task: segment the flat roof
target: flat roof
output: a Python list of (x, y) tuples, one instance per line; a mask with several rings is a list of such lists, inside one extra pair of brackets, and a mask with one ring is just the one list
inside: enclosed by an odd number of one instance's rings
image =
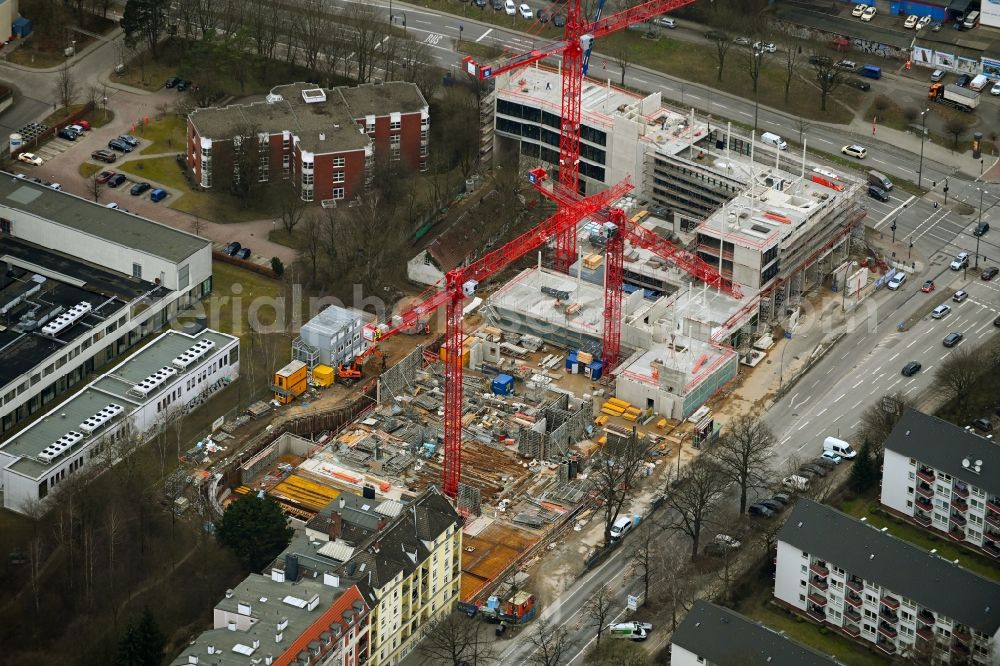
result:
[[(885, 444), (886, 449), (917, 460), (985, 491), (994, 497), (1000, 497), (1000, 443), (981, 436), (974, 430), (967, 430), (938, 418), (912, 409), (907, 409), (889, 436)], [(981, 469), (979, 473), (963, 466), (963, 460), (969, 460), (972, 464), (981, 460)]]
[(683, 335), (676, 334), (671, 336), (672, 342), (657, 342), (641, 353), (621, 371), (621, 375), (636, 380), (653, 385), (658, 384), (658, 379), (654, 374), (653, 362), (661, 363), (664, 368), (682, 373), (685, 378), (685, 391), (688, 392), (713, 373), (723, 363), (736, 352), (728, 348), (715, 346), (703, 341)]
[(985, 578), (832, 508), (802, 497), (778, 534), (778, 539), (812, 555), (828, 561), (852, 574), (874, 582), (895, 594), (902, 595), (931, 610), (992, 636), (1000, 627), (1000, 583)]
[(111, 244), (133, 248), (178, 264), (212, 243), (207, 240), (126, 211), (106, 208), (102, 205), (63, 191), (59, 191), (1, 171), (10, 178), (0, 177), (0, 205), (44, 218), (52, 222), (99, 238)]
[(691, 652), (717, 666), (836, 666), (841, 662), (789, 638), (732, 610), (698, 599), (672, 636), (672, 643)]
[[(544, 268), (529, 268), (524, 270), (488, 297), (487, 302), (493, 306), (513, 311), (540, 321), (549, 321), (555, 326), (577, 330), (591, 336), (601, 337), (603, 329), (604, 294), (603, 287), (560, 273)], [(561, 301), (555, 294), (542, 292), (542, 287), (569, 293), (569, 300)], [(580, 305), (571, 315), (566, 312), (566, 305)]]
[(327, 307), (310, 319), (302, 328), (321, 333), (334, 334), (340, 331), (345, 327), (354, 325), (364, 319), (364, 313), (356, 309), (332, 305)]
[[(130, 388), (160, 368), (169, 365), (173, 359), (201, 340), (212, 340), (218, 349), (236, 338), (207, 329), (193, 335), (171, 330), (164, 333), (130, 358), (119, 364), (38, 420), (0, 445), (0, 452), (21, 458), (9, 464), (8, 468), (33, 478), (41, 478), (51, 467), (36, 458), (47, 447), (71, 431), (79, 431), (80, 424), (110, 404), (120, 405), (126, 410), (111, 422), (126, 418), (145, 403), (158, 397), (160, 392), (153, 393), (145, 400), (127, 394)], [(86, 446), (92, 438), (86, 437), (76, 446)]]

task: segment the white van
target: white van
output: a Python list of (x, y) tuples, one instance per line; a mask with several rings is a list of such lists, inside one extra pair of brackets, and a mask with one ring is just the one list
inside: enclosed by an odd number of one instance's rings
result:
[(625, 638), (637, 641), (645, 640), (653, 628), (652, 624), (641, 622), (633, 621), (631, 622), (625, 622), (614, 624), (610, 624), (607, 628), (611, 637), (616, 638)]
[(971, 11), (965, 18), (963, 22), (963, 28), (967, 30), (972, 29), (978, 25), (979, 21), (980, 11)]
[(613, 524), (610, 531), (611, 540), (619, 540), (633, 527), (633, 518), (630, 516), (619, 516)]
[(834, 437), (828, 437), (824, 439), (823, 448), (823, 452), (831, 452), (845, 459), (852, 459), (856, 457), (857, 453), (848, 442)]
[(787, 144), (779, 135), (769, 132), (763, 132), (761, 136), (761, 141), (766, 144), (775, 146), (780, 150), (787, 150)]

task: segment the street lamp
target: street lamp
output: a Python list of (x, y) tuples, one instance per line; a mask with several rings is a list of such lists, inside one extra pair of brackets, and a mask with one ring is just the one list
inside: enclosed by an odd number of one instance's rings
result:
[(892, 238), (891, 243), (894, 247), (895, 239), (895, 234), (897, 227), (896, 220), (894, 220), (890, 227), (890, 228), (892, 232)]
[[(982, 216), (983, 202), (984, 188), (978, 188), (980, 195), (980, 201), (978, 221), (978, 225), (982, 224)], [(976, 234), (976, 243), (975, 264), (974, 268), (978, 269), (979, 246), (980, 244), (981, 234)]]
[(920, 159), (918, 169), (918, 188), (921, 187), (922, 179), (922, 168), (924, 145), (926, 134), (926, 116), (929, 112), (929, 107), (920, 113), (922, 124), (921, 138), (920, 155)]
[(912, 258), (911, 257), (912, 252), (912, 248), (914, 244), (913, 240), (911, 235), (909, 240), (908, 259)]

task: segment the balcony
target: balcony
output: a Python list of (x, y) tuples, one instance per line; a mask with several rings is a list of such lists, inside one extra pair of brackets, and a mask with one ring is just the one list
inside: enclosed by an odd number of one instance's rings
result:
[(852, 578), (846, 582), (846, 587), (858, 593), (862, 592), (863, 588), (863, 581), (858, 579)]
[(899, 635), (896, 629), (890, 625), (884, 622), (880, 622), (878, 629), (879, 634), (893, 640)]
[[(970, 653), (970, 648), (960, 642), (953, 642), (951, 646), (951, 650), (962, 658)], [(967, 663), (965, 660), (959, 660), (963, 663)]]
[(934, 495), (934, 491), (932, 487), (926, 484), (921, 483), (917, 485), (916, 490), (915, 488), (917, 494), (931, 499)]
[(916, 476), (929, 484), (933, 484), (935, 480), (935, 475), (933, 470), (929, 468), (922, 468), (916, 472)]
[(894, 611), (898, 609), (900, 605), (899, 600), (889, 595), (886, 595), (881, 598), (881, 604), (886, 607)]
[(810, 570), (815, 574), (820, 577), (825, 578), (829, 575), (829, 569), (818, 562), (813, 562), (810, 566)]
[(995, 513), (1000, 514), (1000, 498), (994, 497), (988, 499), (986, 503), (987, 508)]
[(930, 629), (925, 627), (919, 629), (915, 632), (917, 636), (926, 641), (930, 642), (934, 640), (934, 632)]
[(825, 622), (826, 618), (825, 613), (821, 608), (814, 607), (810, 607), (807, 611), (807, 615), (814, 620), (818, 622)]
[(860, 622), (862, 617), (860, 613), (852, 608), (849, 607), (845, 609), (844, 614), (847, 619), (853, 622), (858, 623)]
[(932, 524), (932, 519), (927, 515), (920, 512), (916, 512), (913, 517), (917, 523), (926, 527), (930, 527)]
[(971, 633), (964, 628), (955, 628), (952, 632), (952, 637), (957, 640), (966, 645), (971, 645), (972, 639)]
[(890, 611), (883, 607), (879, 612), (879, 617), (884, 621), (894, 625), (898, 624), (899, 620), (899, 617), (897, 613)]
[(853, 624), (845, 624), (842, 628), (844, 632), (853, 637), (857, 638), (861, 634), (859, 627)]
[(933, 507), (933, 504), (930, 499), (922, 496), (917, 496), (915, 499), (915, 503), (919, 508), (930, 511)]
[(932, 625), (935, 623), (935, 619), (934, 615), (930, 612), (926, 610), (921, 610), (917, 615), (917, 620), (923, 624), (928, 625)]
[(895, 654), (896, 650), (895, 645), (887, 641), (879, 640), (876, 643), (877, 647), (884, 652), (889, 655)]
[(810, 585), (815, 588), (823, 592), (827, 591), (828, 587), (827, 582), (815, 576), (810, 580)]
[(849, 594), (845, 596), (845, 602), (855, 608), (861, 608), (862, 604), (862, 600), (860, 596)]
[(963, 484), (963, 485), (956, 484), (953, 488), (953, 494), (966, 500), (969, 496), (968, 486)]
[(998, 531), (1000, 531), (1000, 516), (988, 513), (985, 518), (986, 524)]
[(954, 540), (960, 542), (965, 540), (966, 536), (964, 530), (957, 527), (953, 527), (948, 533), (948, 536)]
[(964, 527), (967, 523), (967, 520), (959, 514), (953, 513), (950, 516), (950, 521), (951, 523), (960, 527)]
[(813, 592), (808, 595), (807, 599), (818, 606), (823, 607), (827, 606), (827, 601), (826, 597), (820, 594)]
[(983, 550), (988, 554), (994, 558), (1000, 558), (1000, 548), (996, 544), (992, 542), (988, 542), (983, 546)]
[(954, 509), (963, 513), (968, 511), (968, 503), (964, 500), (957, 497), (953, 497), (951, 501), (951, 505)]

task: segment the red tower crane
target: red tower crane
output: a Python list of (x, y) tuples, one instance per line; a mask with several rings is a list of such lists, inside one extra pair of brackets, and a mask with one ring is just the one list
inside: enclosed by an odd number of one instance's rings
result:
[[(565, 6), (566, 18), (563, 40), (543, 45), (526, 53), (511, 56), (493, 65), (481, 65), (469, 56), (463, 59), (468, 72), (482, 81), (503, 73), (535, 63), (551, 56), (561, 56), (560, 70), (562, 83), (559, 172), (559, 182), (567, 191), (578, 192), (580, 152), (581, 100), (583, 76), (584, 40), (591, 40), (610, 34), (692, 3), (695, 0), (652, 0), (590, 22), (582, 16), (580, 0), (568, 0)], [(576, 228), (567, 228), (557, 235), (555, 261), (556, 269), (565, 272), (576, 259)]]
[(536, 187), (550, 195), (560, 204), (557, 212), (534, 228), (468, 265), (448, 271), (443, 280), (423, 293), (416, 304), (394, 318), (391, 327), (373, 336), (376, 342), (407, 328), (442, 306), (446, 306), (444, 349), (445, 353), (444, 422), (444, 453), (443, 492), (451, 497), (456, 497), (461, 473), (461, 448), (463, 383), (462, 348), (463, 336), (462, 323), (464, 298), (474, 295), (480, 283), (507, 267), (513, 262), (569, 229), (575, 231), (580, 220), (605, 208), (631, 190), (633, 185), (627, 180), (601, 192), (585, 198), (556, 184), (550, 192), (541, 185), (546, 178), (545, 170), (535, 169), (528, 176)]

